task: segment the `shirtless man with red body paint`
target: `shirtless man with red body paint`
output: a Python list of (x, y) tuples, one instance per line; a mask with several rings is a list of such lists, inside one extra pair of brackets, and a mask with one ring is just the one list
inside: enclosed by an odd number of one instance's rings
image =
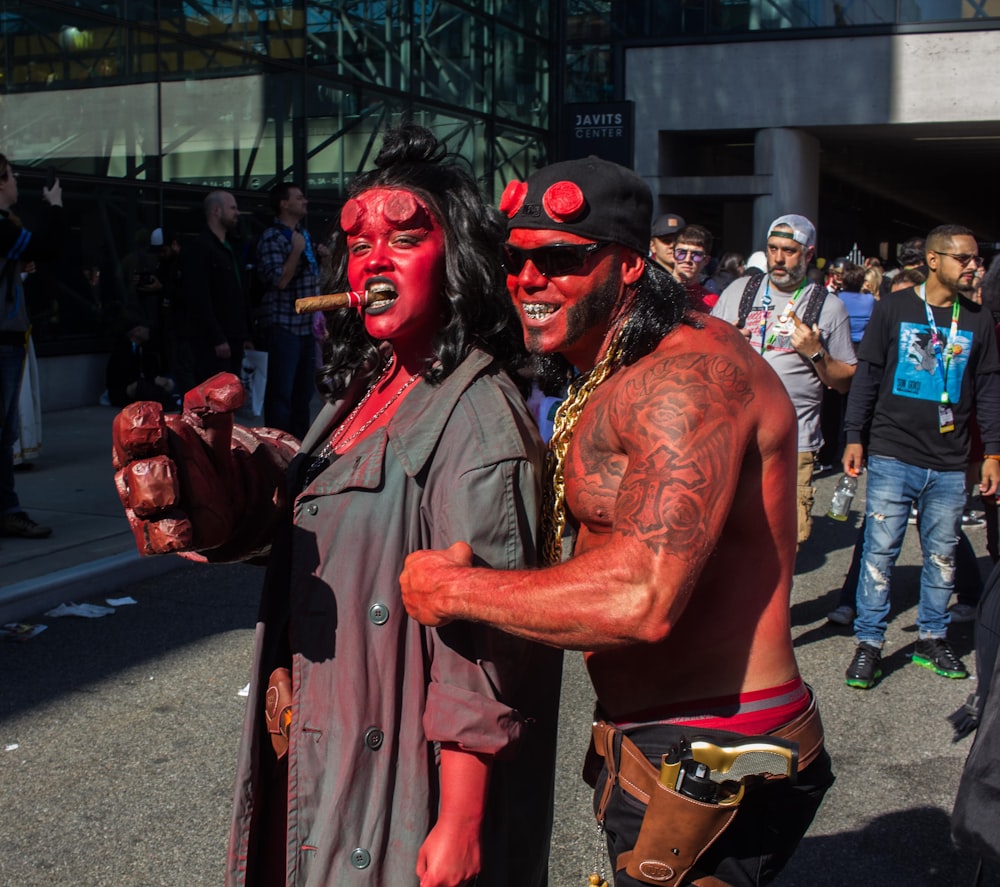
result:
[[(583, 650), (597, 698), (596, 752), (605, 759), (596, 780), (595, 806), (606, 830), (616, 883), (758, 884), (775, 876), (795, 849), (833, 779), (812, 694), (799, 675), (790, 636), (789, 599), (796, 548), (796, 416), (780, 380), (731, 325), (686, 313), (683, 289), (645, 260), (652, 200), (645, 182), (623, 167), (592, 157), (553, 165), (507, 187), (500, 208), (508, 217), (507, 282), (530, 351), (539, 356), (540, 372), (579, 372), (555, 424), (550, 456), (553, 476), (565, 483), (565, 503), (555, 493), (545, 505), (551, 565), (539, 570), (499, 571), (472, 566), (472, 550), (465, 544), (409, 555), (400, 583), (409, 615), (430, 626), (456, 619), (478, 622), (557, 647)], [(645, 804), (656, 791), (630, 763), (637, 748), (658, 770), (663, 754), (701, 736), (722, 745), (736, 734), (776, 736), (798, 742), (797, 780), (779, 779), (748, 789), (722, 837), (682, 851), (692, 864), (664, 881), (678, 848), (635, 850)], [(680, 831), (688, 828), (684, 811), (669, 814)]]

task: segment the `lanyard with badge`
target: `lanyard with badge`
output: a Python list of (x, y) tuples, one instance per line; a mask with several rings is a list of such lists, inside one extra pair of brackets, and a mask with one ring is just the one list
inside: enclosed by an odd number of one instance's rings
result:
[(760, 353), (763, 355), (767, 349), (773, 348), (779, 333), (784, 336), (790, 336), (794, 327), (793, 318), (797, 304), (807, 284), (807, 280), (803, 280), (778, 318), (778, 324), (773, 325), (771, 335), (765, 338), (768, 314), (772, 304), (772, 298), (770, 292), (770, 279), (767, 278), (760, 314)]
[(952, 314), (947, 345), (942, 350), (942, 341), (930, 307), (926, 298), (926, 285), (922, 284), (918, 290), (918, 294), (924, 303), (928, 323), (931, 329), (931, 338), (930, 343), (933, 348), (937, 365), (942, 378), (942, 392), (938, 406), (939, 430), (942, 434), (954, 431), (954, 413), (947, 390), (948, 377), (952, 357), (962, 349), (957, 345), (958, 321), (960, 310), (959, 300), (957, 296), (952, 307)]

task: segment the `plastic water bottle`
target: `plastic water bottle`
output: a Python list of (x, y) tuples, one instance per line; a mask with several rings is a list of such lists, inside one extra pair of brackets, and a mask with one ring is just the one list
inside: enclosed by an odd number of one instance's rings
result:
[(827, 516), (836, 520), (843, 521), (847, 520), (852, 502), (857, 490), (857, 478), (844, 473), (833, 494)]

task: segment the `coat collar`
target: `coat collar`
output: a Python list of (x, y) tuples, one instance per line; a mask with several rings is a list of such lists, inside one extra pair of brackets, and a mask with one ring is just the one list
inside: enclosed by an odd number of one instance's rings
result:
[[(460, 397), (476, 378), (493, 365), (495, 359), (485, 351), (474, 347), (467, 356), (439, 386), (433, 386), (423, 383), (414, 387), (404, 399), (383, 433), (387, 432), (389, 442), (404, 470), (411, 478), (421, 471), (435, 449), (443, 429)], [(342, 399), (324, 406), (305, 437), (300, 448), (300, 453), (310, 453), (321, 448), (334, 429), (336, 421), (353, 406)]]

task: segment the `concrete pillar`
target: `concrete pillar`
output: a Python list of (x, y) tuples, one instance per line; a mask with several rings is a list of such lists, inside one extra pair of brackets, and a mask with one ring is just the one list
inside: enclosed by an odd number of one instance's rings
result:
[(770, 193), (755, 197), (753, 209), (753, 249), (763, 249), (766, 243), (767, 227), (778, 216), (788, 213), (796, 213), (806, 216), (818, 227), (819, 160), (819, 141), (814, 137), (798, 130), (785, 128), (773, 128), (758, 131), (755, 138), (754, 165), (755, 176), (770, 176), (772, 184)]

